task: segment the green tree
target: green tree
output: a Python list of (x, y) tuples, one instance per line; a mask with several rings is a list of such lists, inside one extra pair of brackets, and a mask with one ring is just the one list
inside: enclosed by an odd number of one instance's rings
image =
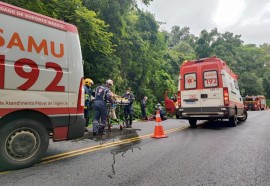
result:
[(243, 96), (248, 95), (260, 95), (264, 93), (263, 85), (263, 81), (262, 78), (258, 78), (258, 77), (255, 73), (245, 72), (240, 76), (239, 80), (239, 84), (241, 91), (241, 93)]
[(214, 29), (213, 29), (209, 32), (205, 30), (202, 30), (199, 37), (195, 42), (195, 49), (197, 56), (197, 58), (203, 58), (211, 56), (213, 53), (212, 43), (213, 43), (218, 35), (218, 32), (216, 28)]

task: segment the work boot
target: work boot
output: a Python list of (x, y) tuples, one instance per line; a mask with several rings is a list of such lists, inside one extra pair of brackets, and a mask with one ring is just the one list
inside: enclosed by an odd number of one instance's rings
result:
[(93, 135), (95, 133), (96, 135), (98, 131), (98, 127), (99, 125), (98, 121), (94, 121), (93, 124)]
[(104, 135), (104, 131), (105, 125), (101, 124), (98, 126), (98, 134)]

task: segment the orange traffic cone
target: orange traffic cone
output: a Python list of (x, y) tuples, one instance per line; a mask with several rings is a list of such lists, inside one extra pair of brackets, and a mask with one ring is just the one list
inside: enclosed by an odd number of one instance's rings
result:
[(160, 113), (159, 109), (156, 113), (156, 123), (154, 131), (154, 134), (150, 136), (153, 138), (164, 138), (169, 137), (164, 134), (163, 126), (161, 124), (162, 121), (161, 120)]

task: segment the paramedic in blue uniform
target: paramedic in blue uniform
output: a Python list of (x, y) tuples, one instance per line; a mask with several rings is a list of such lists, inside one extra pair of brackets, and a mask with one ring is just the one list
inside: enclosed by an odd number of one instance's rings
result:
[(89, 122), (90, 113), (91, 101), (92, 90), (91, 86), (95, 83), (89, 78), (86, 78), (84, 81), (84, 88), (83, 86), (84, 90), (85, 102), (84, 113), (84, 117), (86, 121), (85, 126), (85, 131), (88, 131), (86, 127), (88, 126)]
[(123, 95), (123, 99), (124, 98), (128, 99), (129, 103), (128, 104), (124, 106), (124, 113), (126, 126), (127, 128), (131, 128), (133, 117), (133, 105), (132, 107), (133, 103), (134, 99), (135, 99), (133, 94), (131, 93), (131, 89), (129, 88), (125, 91), (127, 92)]
[[(95, 114), (93, 124), (93, 135), (102, 134), (100, 135), (104, 134), (104, 129), (106, 125), (107, 111), (107, 107), (106, 105), (108, 100), (110, 103), (114, 103), (113, 97), (112, 96), (112, 92), (110, 91), (110, 87), (113, 86), (113, 81), (110, 79), (106, 81), (105, 85), (101, 85), (96, 88), (95, 91), (95, 99), (94, 106)], [(100, 124), (99, 122), (100, 120)]]

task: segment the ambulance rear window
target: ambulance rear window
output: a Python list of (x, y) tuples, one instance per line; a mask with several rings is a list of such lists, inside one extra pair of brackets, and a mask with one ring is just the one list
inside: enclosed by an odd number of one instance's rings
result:
[(204, 87), (207, 88), (212, 87), (210, 88), (214, 87), (218, 87), (218, 74), (216, 70), (211, 70), (213, 71), (206, 71), (203, 73), (204, 79)]
[(184, 85), (185, 89), (193, 89), (197, 88), (197, 78), (196, 73), (187, 73), (189, 74), (185, 74), (184, 78), (185, 80)]
[(239, 89), (239, 87), (238, 82), (234, 81), (235, 87), (238, 91)]

